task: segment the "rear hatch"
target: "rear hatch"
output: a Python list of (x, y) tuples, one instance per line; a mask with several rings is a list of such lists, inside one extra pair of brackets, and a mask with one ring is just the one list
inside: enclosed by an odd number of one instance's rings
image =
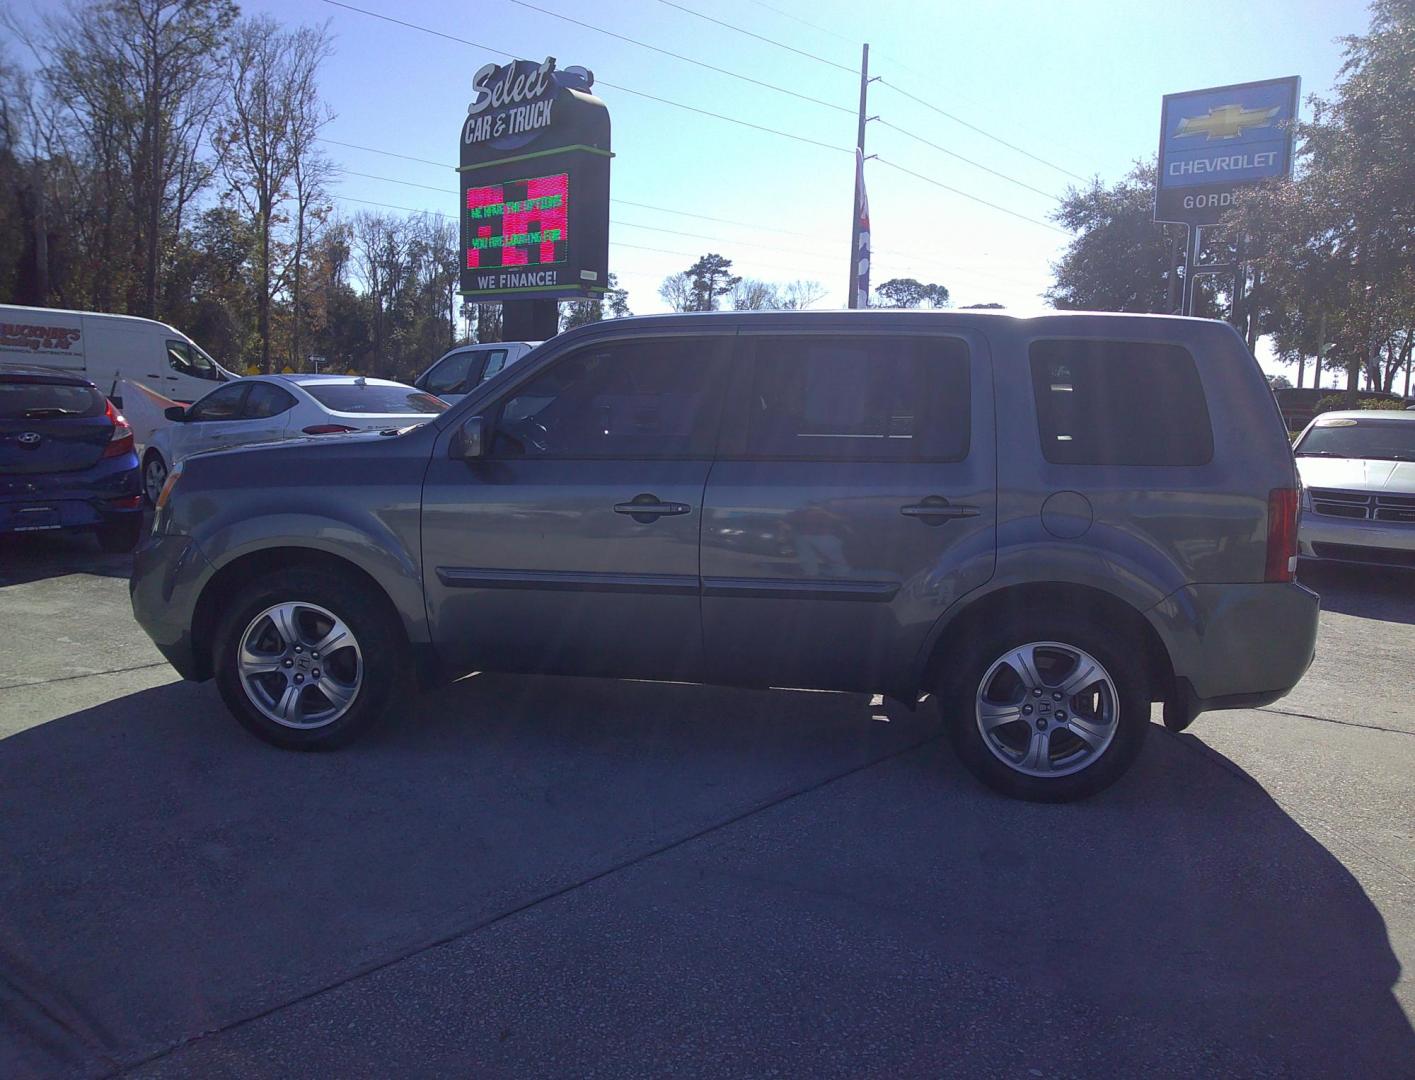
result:
[(91, 386), (66, 380), (62, 376), (22, 375), (0, 372), (0, 475), (22, 475), (71, 472), (90, 468), (99, 462), (113, 435), (114, 424), (107, 414), (104, 396)]

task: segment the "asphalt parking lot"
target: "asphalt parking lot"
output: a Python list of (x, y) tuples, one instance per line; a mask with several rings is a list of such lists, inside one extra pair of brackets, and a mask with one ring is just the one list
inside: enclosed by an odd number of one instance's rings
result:
[(1056, 807), (1009, 802), (980, 788), (952, 758), (936, 714), (887, 711), (861, 696), (481, 675), (410, 703), (398, 724), (342, 753), (297, 756), (247, 737), (226, 714), (212, 686), (180, 683), (130, 618), (126, 557), (102, 555), (88, 538), (33, 538), (0, 549), (0, 1076), (527, 1076), (1415, 1076), (1415, 577), (1330, 571), (1308, 581), (1324, 596), (1318, 662), (1296, 693), (1268, 709), (1205, 715), (1183, 736), (1154, 727), (1139, 764), (1114, 788), (1087, 803)]

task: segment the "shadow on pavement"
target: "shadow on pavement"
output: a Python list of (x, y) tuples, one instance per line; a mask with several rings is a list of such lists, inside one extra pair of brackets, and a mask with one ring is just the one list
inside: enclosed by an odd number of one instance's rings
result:
[(1344, 867), (1228, 761), (1157, 730), (1131, 777), (1090, 803), (1044, 808), (992, 797), (961, 773), (928, 714), (873, 721), (866, 697), (484, 675), (420, 700), (402, 725), (338, 754), (294, 755), (263, 747), (234, 726), (210, 686), (165, 685), (22, 732), (0, 743), (0, 1053), (7, 1075), (101, 1072), (146, 1061), (153, 1075), (357, 1075), (617, 1072), (852, 1073), (961, 1071), (1194, 1075), (1201, 1072), (1394, 1074), (1414, 1061), (1411, 1029), (1390, 991), (1399, 971), (1380, 915)]
[(57, 531), (17, 535), (13, 534), (0, 536), (0, 587), (80, 573), (126, 578), (131, 574), (132, 554), (111, 554), (103, 552), (94, 536), (86, 532), (63, 532)]
[(1304, 563), (1299, 567), (1300, 582), (1320, 595), (1323, 610), (1365, 618), (1415, 625), (1415, 570)]

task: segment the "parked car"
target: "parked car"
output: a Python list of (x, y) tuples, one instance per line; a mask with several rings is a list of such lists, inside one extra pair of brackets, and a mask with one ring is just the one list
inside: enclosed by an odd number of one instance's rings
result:
[[(1340, 397), (1343, 393), (1341, 389), (1308, 387), (1300, 388), (1287, 387), (1273, 390), (1289, 430), (1295, 432), (1301, 431), (1314, 419), (1318, 405), (1327, 398)], [(1380, 391), (1369, 390), (1358, 392), (1359, 400), (1378, 400), (1389, 404), (1392, 409), (1401, 409), (1407, 406), (1407, 400), (1399, 395)]]
[(154, 504), (173, 465), (194, 452), (248, 444), (270, 442), (301, 436), (322, 436), (368, 430), (380, 430), (423, 423), (449, 408), (444, 401), (401, 383), (358, 376), (320, 375), (275, 375), (249, 377), (211, 392), (189, 407), (167, 409), (168, 425), (157, 430), (143, 454), (143, 491)]
[(93, 383), (79, 375), (39, 368), (0, 364), (0, 533), (28, 533), (63, 530), (93, 531), (105, 551), (128, 552), (136, 546), (142, 530), (142, 499), (132, 429)]
[(450, 403), (454, 403), (477, 386), (523, 358), (541, 342), (530, 341), (467, 344), (450, 350), (414, 380), (415, 386), (437, 396)]
[(1321, 414), (1305, 429), (1294, 447), (1303, 490), (1299, 540), (1301, 557), (1313, 560), (1415, 568), (1415, 413), (1394, 408), (1390, 411), (1347, 411)]
[(154, 320), (114, 314), (0, 305), (0, 362), (60, 369), (86, 378), (110, 397), (118, 397), (118, 382), (124, 378), (178, 401), (190, 401), (203, 395), (219, 383), (238, 378), (217, 363), (180, 330)]
[(237, 720), (269, 743), (306, 750), (350, 741), (402, 697), (409, 668), (428, 681), (482, 669), (880, 692), (914, 707), (929, 692), (940, 702), (963, 760), (983, 781), (1011, 795), (1040, 800), (1074, 799), (1106, 787), (1135, 760), (1157, 700), (1170, 727), (1185, 728), (1201, 710), (1258, 706), (1283, 696), (1313, 659), (1318, 597), (1294, 582), (1298, 494), (1293, 458), (1275, 401), (1254, 358), (1227, 324), (1165, 317), (1059, 314), (1033, 319), (969, 312), (868, 311), (698, 314), (612, 320), (565, 333), (431, 422), (395, 438), (369, 435), (194, 456), (169, 483), (131, 581), (136, 618), (184, 677), (212, 678)]

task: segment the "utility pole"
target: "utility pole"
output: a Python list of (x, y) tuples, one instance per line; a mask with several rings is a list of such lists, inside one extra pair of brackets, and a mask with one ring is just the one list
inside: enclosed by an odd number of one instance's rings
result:
[(850, 271), (847, 289), (847, 306), (852, 309), (858, 307), (857, 287), (860, 234), (860, 207), (862, 195), (861, 187), (863, 183), (863, 164), (867, 115), (867, 95), (869, 82), (868, 67), (869, 44), (862, 45), (862, 53), (857, 138), (858, 153), (855, 174), (854, 194), (851, 211), (852, 222), (850, 260)]

